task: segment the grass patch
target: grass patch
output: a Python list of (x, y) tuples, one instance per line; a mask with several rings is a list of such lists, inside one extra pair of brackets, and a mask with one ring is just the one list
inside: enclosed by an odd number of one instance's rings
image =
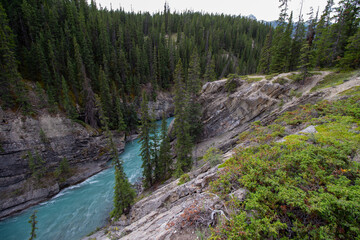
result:
[(351, 71), (353, 72), (335, 73), (330, 73), (329, 75), (325, 76), (323, 80), (318, 83), (315, 87), (311, 89), (311, 92), (326, 88), (331, 87), (333, 87), (342, 84), (347, 80), (353, 76), (358, 72), (355, 71)]
[(275, 73), (265, 76), (266, 81), (267, 80), (270, 80), (274, 78), (274, 77), (279, 75), (279, 73)]
[(179, 180), (178, 185), (181, 185), (191, 180), (190, 179), (190, 178), (188, 174), (184, 174), (180, 176)]
[(354, 87), (353, 87), (340, 93), (341, 96), (352, 95), (360, 95), (360, 86), (356, 86)]
[(262, 80), (264, 78), (260, 77), (247, 77), (246, 81), (249, 83), (257, 82)]
[(276, 79), (272, 82), (275, 83), (279, 83), (280, 85), (284, 85), (289, 82), (288, 81), (288, 80), (282, 77)]
[[(211, 190), (223, 199), (227, 199), (228, 194), (239, 188), (245, 188), (249, 191), (245, 200), (241, 202), (230, 200), (226, 202), (227, 208), (232, 210), (233, 214), (228, 221), (224, 221), (212, 229), (211, 239), (357, 239), (360, 234), (360, 163), (352, 161), (360, 149), (360, 96), (355, 96), (347, 99), (335, 102), (323, 101), (314, 105), (305, 105), (295, 111), (284, 114), (274, 124), (267, 126), (261, 126), (259, 122), (255, 122), (252, 129), (243, 134), (243, 138), (251, 139), (259, 144), (253, 147), (237, 149), (233, 157), (225, 162), (219, 179), (211, 183)], [(281, 143), (273, 142), (272, 134), (279, 136), (285, 126), (300, 123), (305, 125), (316, 124), (318, 133), (307, 135), (292, 135), (285, 137), (286, 141)]]

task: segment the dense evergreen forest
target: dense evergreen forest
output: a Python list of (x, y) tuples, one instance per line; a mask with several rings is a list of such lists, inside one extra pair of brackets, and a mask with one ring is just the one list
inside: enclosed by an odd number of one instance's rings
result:
[(156, 90), (169, 90), (174, 82), (173, 76), (177, 62), (181, 59), (186, 77), (191, 53), (196, 51), (199, 56), (201, 77), (211, 80), (226, 76), (230, 73), (248, 74), (256, 72), (258, 61), (265, 37), (270, 29), (267, 25), (248, 18), (237, 16), (213, 15), (195, 12), (171, 13), (168, 4), (164, 4), (164, 11), (155, 14), (128, 12), (116, 10), (99, 9), (94, 1), (88, 4), (86, 0), (16, 0), (12, 1), (2, 0), (1, 14), (2, 28), (1, 101), (3, 108), (21, 108), (25, 113), (32, 110), (26, 100), (25, 80), (35, 83), (38, 90), (44, 89), (48, 97), (49, 107), (55, 110), (59, 107), (67, 112), (71, 118), (81, 120), (97, 128), (100, 124), (95, 102), (95, 94), (99, 95), (111, 129), (128, 130), (136, 127), (137, 120), (132, 102), (141, 96), (141, 87), (148, 86), (154, 98)]
[(309, 20), (304, 22), (302, 10), (300, 11), (298, 21), (294, 24), (293, 12), (289, 13), (288, 6), (288, 0), (280, 0), (280, 8), (281, 12), (275, 29), (271, 29), (266, 38), (258, 67), (258, 72), (267, 74), (272, 73), (278, 73), (299, 70), (303, 72), (305, 78), (309, 69), (316, 68), (327, 68), (340, 67), (341, 69), (360, 68), (360, 0), (341, 0), (336, 7), (333, 0), (328, 0), (325, 8), (322, 13), (316, 12), (312, 9), (307, 13)]

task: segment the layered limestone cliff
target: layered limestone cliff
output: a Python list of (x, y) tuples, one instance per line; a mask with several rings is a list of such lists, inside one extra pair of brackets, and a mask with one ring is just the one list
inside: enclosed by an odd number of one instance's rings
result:
[[(70, 120), (61, 114), (50, 114), (46, 109), (37, 107), (42, 105), (34, 91), (29, 91), (31, 103), (38, 114), (34, 117), (26, 117), (21, 114), (10, 111), (3, 111), (0, 107), (0, 219), (50, 198), (66, 187), (80, 182), (108, 167), (108, 162), (111, 158), (109, 152), (107, 139), (97, 130)], [(174, 114), (173, 96), (167, 92), (158, 92), (155, 101), (149, 101), (149, 107), (153, 112), (156, 119), (161, 119), (163, 112), (168, 117)], [(131, 141), (136, 135), (129, 136), (126, 140), (124, 134), (114, 131), (112, 136), (120, 154), (123, 150), (127, 139)], [(59, 170), (60, 162), (66, 159), (70, 167), (70, 172), (59, 176), (55, 173)], [(42, 176), (38, 178), (31, 167), (31, 161), (36, 163), (36, 169)], [(29, 82), (29, 87), (33, 87)]]
[[(40, 202), (56, 194), (64, 187), (75, 184), (106, 168), (106, 163), (110, 158), (107, 145), (107, 140), (95, 130), (89, 127), (85, 127), (68, 119), (63, 116), (59, 115), (42, 114), (35, 118), (22, 116), (11, 112), (3, 112), (0, 124), (0, 142), (1, 146), (0, 157), (0, 218), (21, 210)], [(59, 167), (60, 163), (65, 157), (70, 167), (69, 172), (64, 176), (56, 176), (55, 172)], [(115, 141), (119, 151), (123, 150), (125, 143), (124, 134), (115, 134)], [(31, 169), (31, 157), (36, 164), (36, 168), (42, 176), (38, 178), (34, 176), (34, 169)]]
[[(264, 123), (268, 123), (272, 121), (283, 112), (288, 111), (302, 104), (313, 103), (317, 101), (323, 97), (325, 93), (319, 92), (310, 93), (303, 87), (311, 85), (319, 81), (318, 77), (309, 79), (305, 84), (301, 83), (295, 83), (286, 77), (290, 74), (282, 74), (270, 80), (263, 79), (252, 83), (251, 78), (243, 81), (241, 78), (235, 79), (236, 87), (233, 92), (228, 92), (225, 87), (226, 83), (226, 79), (213, 82), (209, 82), (204, 85), (200, 96), (200, 101), (203, 111), (202, 119), (203, 123), (203, 131), (200, 142), (196, 147), (194, 151), (194, 156), (197, 157), (203, 156), (206, 150), (210, 147), (214, 147), (226, 151), (235, 146), (238, 140), (237, 136), (242, 132), (248, 129), (251, 123), (258, 120)], [(281, 85), (278, 79), (285, 79)], [(328, 74), (324, 71), (322, 75)]]

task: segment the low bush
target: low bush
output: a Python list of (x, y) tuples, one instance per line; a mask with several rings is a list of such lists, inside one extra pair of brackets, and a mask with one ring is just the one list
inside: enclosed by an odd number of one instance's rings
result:
[[(360, 96), (354, 96), (345, 100), (334, 102), (324, 101), (314, 105), (306, 105), (293, 112), (286, 113), (278, 119), (275, 126), (263, 126), (258, 122), (254, 123), (252, 129), (243, 136), (259, 143), (255, 146), (237, 149), (233, 157), (223, 164), (220, 178), (211, 184), (211, 190), (225, 200), (232, 191), (241, 188), (246, 188), (249, 192), (244, 202), (233, 204), (233, 214), (230, 220), (222, 223), (213, 229), (211, 239), (357, 239), (360, 234), (360, 163), (353, 160), (360, 150)], [(285, 125), (299, 123), (306, 125), (315, 123), (318, 133), (306, 135), (291, 135), (286, 137), (284, 142), (278, 143), (267, 139), (272, 128), (281, 130)]]

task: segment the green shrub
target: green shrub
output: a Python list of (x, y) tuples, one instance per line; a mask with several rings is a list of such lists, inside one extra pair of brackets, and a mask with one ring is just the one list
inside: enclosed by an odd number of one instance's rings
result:
[(66, 180), (66, 179), (69, 175), (71, 171), (69, 163), (66, 157), (64, 157), (60, 163), (58, 167), (55, 172), (55, 176), (62, 182)]
[[(230, 192), (240, 188), (246, 188), (249, 192), (244, 202), (231, 205), (235, 214), (229, 220), (224, 222), (213, 229), (211, 239), (357, 239), (360, 233), (360, 163), (352, 160), (360, 148), (360, 97), (356, 96), (348, 99), (332, 103), (324, 101), (314, 105), (305, 105), (297, 110), (283, 115), (278, 119), (277, 124), (286, 125), (294, 121), (290, 119), (298, 117), (296, 121), (305, 124), (316, 124), (318, 133), (306, 135), (292, 135), (285, 137), (286, 141), (281, 143), (269, 142), (247, 148), (241, 148), (236, 151), (233, 157), (224, 163), (219, 179), (211, 183), (211, 190), (225, 200)], [(253, 138), (260, 143), (271, 128), (276, 130), (280, 126), (261, 126), (260, 122), (255, 122), (253, 128), (244, 136)]]
[(45, 145), (45, 143), (49, 143), (49, 141), (47, 137), (46, 136), (45, 132), (40, 128), (39, 137), (40, 135), (40, 139)]
[(32, 175), (32, 177), (33, 177), (39, 180), (45, 175), (46, 171), (46, 164), (45, 162), (38, 153), (38, 152), (35, 151), (35, 156), (29, 151), (27, 152), (28, 164), (29, 168)]
[(235, 79), (239, 77), (238, 76), (233, 74), (230, 74), (227, 79), (225, 84), (225, 88), (227, 92), (231, 93), (235, 91), (237, 87), (237, 83)]
[(280, 74), (278, 73), (274, 73), (266, 76), (265, 77), (266, 80), (270, 80), (274, 78), (276, 76)]
[(351, 72), (335, 73), (331, 73), (326, 76), (325, 76), (323, 80), (317, 83), (317, 84), (313, 89), (312, 87), (311, 92), (326, 88), (336, 86), (341, 84), (358, 73), (357, 71), (353, 71)]
[(190, 179), (189, 175), (187, 174), (183, 174), (179, 179), (178, 185), (181, 185), (189, 181)]
[(205, 162), (209, 162), (211, 167), (213, 167), (221, 163), (222, 159), (222, 152), (219, 150), (215, 148), (211, 147), (212, 148), (209, 148), (203, 157), (203, 159)]
[(250, 77), (252, 78), (248, 77), (247, 80), (248, 83), (251, 83), (260, 81), (264, 78), (260, 77)]
[(275, 83), (279, 83), (280, 85), (284, 85), (289, 82), (288, 81), (288, 80), (282, 77), (278, 78), (272, 82)]

